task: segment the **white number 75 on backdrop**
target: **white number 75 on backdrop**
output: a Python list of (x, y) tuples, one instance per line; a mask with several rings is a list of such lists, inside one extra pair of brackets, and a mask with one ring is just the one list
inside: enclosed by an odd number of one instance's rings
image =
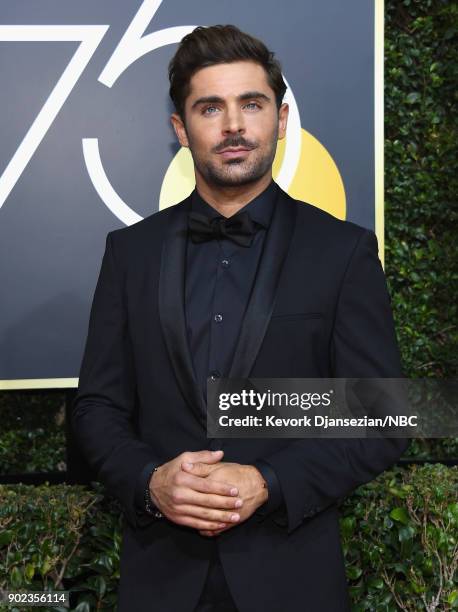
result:
[[(0, 25), (0, 42), (64, 42), (80, 41), (80, 44), (0, 177), (0, 209), (6, 200), (91, 59), (110, 25)], [(131, 64), (144, 55), (165, 45), (177, 43), (197, 26), (191, 25), (167, 28), (142, 36), (163, 0), (144, 0), (97, 80), (110, 89), (119, 77)], [(128, 225), (143, 219), (121, 199), (108, 180), (101, 161), (97, 138), (82, 138), (84, 157), (89, 176), (100, 198), (116, 217)], [(300, 150), (300, 117), (293, 94), (289, 88), (285, 97), (290, 106), (290, 118), (288, 123), (286, 148), (281, 170), (276, 181), (286, 189), (295, 173)]]

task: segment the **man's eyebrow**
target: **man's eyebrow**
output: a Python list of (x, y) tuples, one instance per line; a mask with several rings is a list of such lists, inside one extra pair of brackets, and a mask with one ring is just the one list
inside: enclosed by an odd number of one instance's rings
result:
[(270, 98), (265, 94), (261, 92), (257, 91), (249, 91), (239, 95), (237, 99), (240, 101), (252, 98), (258, 98), (262, 99), (267, 102), (270, 102)]
[(222, 103), (223, 99), (218, 96), (205, 96), (199, 98), (192, 104), (191, 109), (193, 109), (200, 104), (211, 103)]
[[(254, 98), (261, 99), (269, 103), (271, 100), (267, 95), (261, 92), (257, 91), (249, 91), (241, 94), (237, 96), (237, 100), (241, 101)], [(224, 99), (220, 97), (215, 95), (199, 97), (192, 105), (191, 108), (192, 109), (201, 104), (210, 103), (224, 103)]]

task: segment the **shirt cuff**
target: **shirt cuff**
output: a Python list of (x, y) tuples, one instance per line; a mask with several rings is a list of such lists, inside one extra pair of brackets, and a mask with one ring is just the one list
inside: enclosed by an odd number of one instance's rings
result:
[(278, 509), (284, 501), (280, 483), (274, 469), (266, 462), (262, 459), (258, 459), (252, 463), (260, 472), (267, 484), (268, 492), (269, 496), (266, 502), (258, 508), (255, 514), (261, 517), (264, 517)]

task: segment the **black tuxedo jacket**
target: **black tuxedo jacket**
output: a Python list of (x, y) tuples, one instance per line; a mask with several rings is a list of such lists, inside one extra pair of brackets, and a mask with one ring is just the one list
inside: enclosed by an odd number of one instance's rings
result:
[[(140, 518), (135, 505), (135, 484), (147, 462), (167, 462), (182, 452), (212, 448), (205, 429), (205, 405), (194, 374), (187, 340), (184, 309), (185, 253), (190, 197), (131, 226), (109, 233), (91, 311), (88, 334), (71, 424), (83, 453), (109, 491), (122, 502), (124, 517), (118, 609), (122, 612), (193, 612), (203, 588), (212, 548), (217, 546), (227, 581), (240, 612), (336, 612), (350, 609), (340, 540), (337, 502), (363, 483), (368, 482), (396, 462), (409, 443), (403, 439), (225, 439), (221, 443), (226, 461), (249, 464), (260, 458), (268, 462), (278, 476), (287, 509), (262, 518), (255, 515), (213, 539), (200, 536), (198, 531), (161, 519)], [(400, 377), (401, 369), (386, 282), (378, 256), (376, 234), (350, 222), (344, 222), (280, 190), (238, 340), (230, 377)]]

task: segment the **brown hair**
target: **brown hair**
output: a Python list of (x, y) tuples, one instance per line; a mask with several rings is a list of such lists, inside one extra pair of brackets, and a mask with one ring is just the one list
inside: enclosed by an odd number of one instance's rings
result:
[(280, 108), (287, 87), (282, 76), (281, 65), (274, 57), (274, 53), (268, 50), (264, 43), (255, 37), (243, 32), (233, 25), (215, 25), (210, 27), (198, 26), (181, 40), (180, 44), (168, 67), (170, 86), (169, 93), (177, 112), (184, 122), (184, 113), (185, 101), (190, 91), (190, 81), (194, 73), (202, 68), (222, 63), (228, 63), (244, 60), (249, 60), (259, 63), (265, 69), (269, 85), (275, 93), (277, 108)]

